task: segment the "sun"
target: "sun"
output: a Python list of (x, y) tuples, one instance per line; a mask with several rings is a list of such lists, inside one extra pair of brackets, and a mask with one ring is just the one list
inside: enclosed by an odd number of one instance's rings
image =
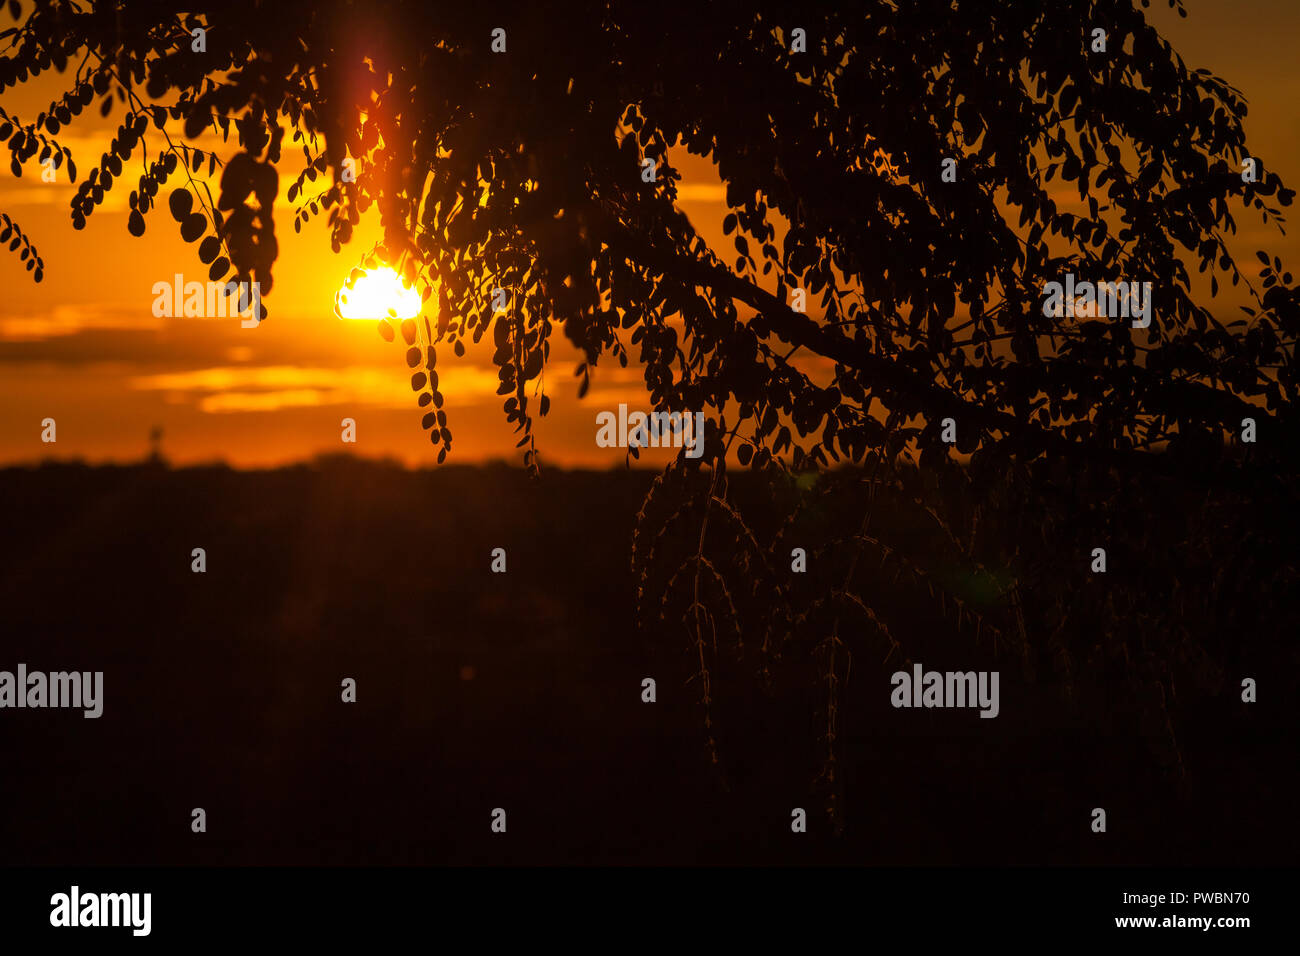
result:
[(336, 309), (341, 319), (381, 319), (393, 314), (400, 319), (414, 318), (420, 313), (422, 305), (421, 295), (415, 290), (406, 286), (396, 272), (390, 267), (382, 267), (366, 272), (350, 289), (346, 284), (338, 292), (336, 298)]

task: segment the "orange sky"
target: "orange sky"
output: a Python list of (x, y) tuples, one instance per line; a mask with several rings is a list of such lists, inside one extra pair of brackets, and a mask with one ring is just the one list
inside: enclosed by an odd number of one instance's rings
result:
[[(152, 427), (164, 428), (163, 453), (175, 464), (223, 460), (242, 468), (271, 465), (342, 451), (432, 465), (438, 450), (426, 440), (400, 345), (382, 341), (373, 322), (338, 321), (332, 314), (334, 292), (378, 236), (377, 223), (363, 221), (351, 244), (334, 256), (324, 224), (309, 224), (296, 235), (284, 192), (296, 167), (287, 149), (276, 226), (280, 249), (267, 321), (255, 329), (241, 329), (238, 319), (154, 319), (152, 285), (181, 273), (189, 280), (207, 280), (194, 246), (184, 243), (164, 204), (150, 213), (146, 234), (137, 240), (126, 230), (126, 197), (141, 169), (129, 163), (122, 184), (78, 233), (67, 216), (74, 185), (41, 183), (39, 165), (30, 162), (20, 180), (0, 169), (0, 208), (19, 221), (45, 261), (45, 282), (35, 286), (15, 253), (0, 255), (0, 280), (8, 293), (0, 306), (0, 464), (44, 458), (129, 461), (143, 457)], [(1155, 0), (1149, 14), (1192, 68), (1208, 67), (1244, 92), (1251, 106), (1246, 127), (1253, 152), (1294, 188), (1300, 180), (1299, 76), (1292, 67), (1300, 7), (1291, 0), (1188, 0), (1189, 20), (1178, 19)], [(595, 446), (595, 415), (626, 401), (632, 409), (646, 407), (640, 371), (603, 362), (581, 402), (572, 370), (579, 358), (562, 334), (555, 334), (546, 378), (551, 414), (535, 424), (543, 465), (614, 467), (624, 464), (624, 449)], [(450, 461), (468, 463), (497, 458), (521, 464), (513, 432), (503, 419), (489, 337), (461, 360), (441, 349), (437, 368), (455, 441)], [(723, 191), (707, 162), (681, 155), (683, 209), (714, 248), (722, 250)], [(57, 138), (73, 150), (82, 177), (92, 167), (117, 125), (91, 109)], [(1279, 254), (1294, 269), (1297, 239), (1260, 227), (1257, 217), (1241, 214), (1236, 252), (1248, 259), (1257, 247)], [(4, 108), (28, 122), (63, 90), (55, 77), (5, 93)], [(58, 444), (41, 444), (41, 419), (57, 419)], [(357, 445), (340, 442), (340, 420), (357, 420)], [(653, 451), (647, 461), (661, 464), (669, 453)], [(154, 154), (161, 147), (156, 134), (146, 137)]]

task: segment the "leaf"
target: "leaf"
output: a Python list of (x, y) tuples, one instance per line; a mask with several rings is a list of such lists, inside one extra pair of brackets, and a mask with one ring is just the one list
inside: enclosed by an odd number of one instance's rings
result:
[(187, 242), (193, 242), (203, 235), (209, 223), (205, 216), (200, 213), (193, 213), (186, 218), (182, 224), (181, 233), (183, 240)]
[(221, 251), (221, 243), (219, 238), (215, 236), (207, 236), (200, 245), (199, 250), (199, 259), (206, 264), (211, 263), (217, 258)]
[(536, 350), (528, 354), (525, 363), (522, 378), (526, 381), (532, 380), (540, 374), (543, 364), (543, 357), (540, 350)]
[(128, 218), (128, 231), (134, 236), (139, 237), (143, 235), (145, 230), (145, 222), (143, 217), (138, 209), (133, 209)]
[(191, 210), (193, 202), (192, 196), (186, 188), (179, 188), (172, 191), (168, 200), (169, 208), (174, 219), (178, 222), (182, 222)]

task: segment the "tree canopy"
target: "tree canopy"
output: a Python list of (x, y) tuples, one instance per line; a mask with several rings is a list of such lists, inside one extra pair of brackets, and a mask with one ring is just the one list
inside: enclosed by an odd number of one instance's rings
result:
[[(784, 2), (667, 5), (574, 2), (559, 16), (536, 4), (439, 5), (420, 2), (227, 4), (208, 15), (174, 15), (166, 4), (40, 2), (3, 36), (0, 82), (6, 88), (48, 69), (66, 71), (69, 90), (31, 123), (3, 123), (16, 170), (33, 155), (67, 157), (56, 137), (86, 107), (123, 111), (122, 126), (74, 198), (70, 217), (78, 228), (120, 179), (123, 160), (143, 152), (150, 170), (133, 189), (130, 231), (141, 233), (162, 189), (172, 189), (170, 208), (216, 279), (232, 274), (272, 292), (278, 176), (293, 176), (294, 229), (324, 213), (334, 249), (348, 242), (361, 214), (377, 206), (388, 258), (430, 299), (414, 371), (431, 373), (436, 350), (493, 332), (505, 411), (525, 438), (549, 401), (525, 386), (545, 367), (556, 326), (584, 351), (583, 384), (598, 361), (641, 362), (654, 407), (711, 411), (720, 437), (739, 434), (742, 460), (861, 461), (871, 450), (939, 449), (940, 420), (955, 419), (960, 449), (981, 456), (1120, 458), (1170, 442), (1196, 445), (1239, 429), (1242, 416), (1289, 422), (1297, 383), (1291, 360), (1300, 313), (1289, 273), (1262, 251), (1262, 272), (1244, 271), (1228, 247), (1236, 205), (1272, 221), (1293, 198), (1264, 161), (1256, 182), (1243, 181), (1245, 100), (1223, 80), (1189, 68), (1130, 3), (1041, 4), (993, 0), (977, 4), (877, 2), (793, 13)], [(1153, 282), (1155, 319), (1142, 331), (1109, 319), (1044, 315), (1042, 287), (1064, 277)], [(710, 249), (677, 204), (674, 146), (712, 159), (727, 189), (729, 250)], [(1228, 316), (1197, 300), (1189, 265), (1250, 289), (1249, 311)], [(191, 144), (206, 129), (237, 139), (215, 198), (185, 179), (184, 171), (222, 162)], [(512, 308), (493, 317), (492, 289), (509, 289)], [(432, 373), (418, 401), (442, 406)], [(1074, 212), (1051, 190), (1054, 182), (1079, 196)], [(444, 415), (428, 428), (449, 449)], [(791, 309), (793, 290), (804, 290), (810, 311)], [(356, 181), (340, 175), (350, 157)]]
[[(706, 412), (710, 438), (698, 463), (680, 459), (657, 481), (638, 520), (633, 559), (642, 620), (688, 632), (706, 712), (722, 665), (719, 635), (768, 677), (794, 646), (817, 654), (826, 720), (825, 778), (834, 784), (839, 689), (847, 678), (849, 621), (892, 654), (909, 612), (887, 613), (894, 586), (914, 587), (956, 622), (1054, 670), (1119, 666), (1162, 734), (1174, 687), (1222, 682), (1226, 634), (1275, 633), (1294, 605), (1295, 351), (1300, 305), (1290, 272), (1268, 251), (1231, 248), (1241, 214), (1279, 225), (1294, 194), (1244, 140), (1244, 95), (1206, 70), (1190, 69), (1131, 1), (916, 0), (797, 6), (782, 1), (487, 3), (230, 1), (208, 14), (177, 14), (163, 3), (49, 0), (0, 35), (0, 92), (48, 69), (63, 71), (68, 91), (31, 122), (0, 114), (16, 174), (36, 155), (76, 167), (56, 137), (87, 107), (125, 118), (72, 201), (71, 222), (80, 229), (110, 189), (132, 187), (129, 230), (142, 234), (161, 197), (215, 280), (231, 276), (272, 293), (280, 176), (287, 176), (296, 231), (322, 217), (337, 252), (373, 205), (385, 237), (372, 257), (394, 265), (425, 298), (424, 316), (399, 323), (425, 428), (444, 459), (453, 442), (435, 359), (491, 334), (504, 411), (535, 468), (532, 420), (550, 407), (542, 377), (558, 330), (580, 349), (579, 395), (601, 363), (639, 364), (654, 410)], [(1045, 307), (1045, 288), (1066, 281), (1151, 283), (1150, 324)], [(675, 159), (687, 151), (712, 161), (725, 188), (727, 249), (712, 248), (681, 208)], [(910, 509), (963, 571), (924, 561), (877, 534), (872, 517)], [(1061, 555), (1078, 571), (1100, 539), (1124, 565), (1128, 588), (1106, 588), (1099, 576), (1042, 574)], [(728, 454), (758, 471), (778, 509), (748, 509), (725, 485)], [(865, 478), (820, 483), (802, 478), (837, 461), (862, 466)], [(1, 233), (40, 280), (44, 265), (14, 222)], [(138, 183), (122, 184), (123, 161), (142, 154), (149, 166)], [(194, 145), (208, 131), (230, 140), (228, 159)], [(189, 177), (203, 166), (221, 172), (218, 196)], [(807, 577), (784, 570), (792, 544), (807, 552)], [(1240, 441), (1248, 418), (1260, 439)]]

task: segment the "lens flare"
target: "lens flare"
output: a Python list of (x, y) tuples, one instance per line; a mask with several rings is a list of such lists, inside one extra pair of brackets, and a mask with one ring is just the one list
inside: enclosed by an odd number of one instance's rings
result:
[(415, 290), (406, 286), (396, 272), (391, 267), (383, 267), (366, 272), (350, 289), (347, 285), (340, 289), (336, 297), (336, 307), (340, 317), (346, 319), (379, 319), (389, 317), (391, 311), (399, 319), (415, 318), (420, 312), (422, 305), (421, 295)]

